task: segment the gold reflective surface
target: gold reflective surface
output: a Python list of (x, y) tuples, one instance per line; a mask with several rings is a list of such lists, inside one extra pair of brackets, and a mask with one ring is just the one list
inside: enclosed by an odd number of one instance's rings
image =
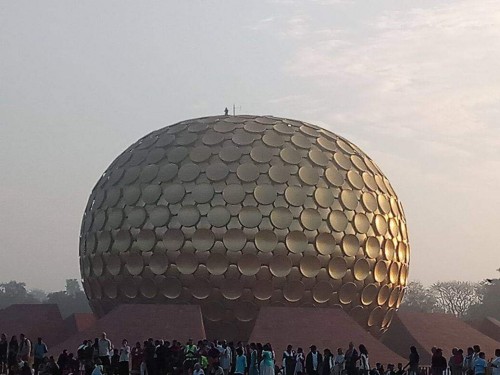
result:
[(367, 328), (387, 329), (395, 310), (401, 302), (408, 277), (410, 251), (406, 221), (399, 201), (387, 179), (371, 159), (348, 141), (324, 129), (297, 121), (270, 117), (248, 116), (221, 116), (186, 121), (154, 132), (135, 143), (106, 170), (92, 192), (83, 218), (80, 249), (80, 264), (86, 292), (95, 311), (106, 310), (119, 303), (192, 303), (201, 305), (208, 334), (223, 337), (226, 333), (211, 332), (212, 324), (253, 324), (261, 305), (323, 306), (338, 305), (350, 312)]

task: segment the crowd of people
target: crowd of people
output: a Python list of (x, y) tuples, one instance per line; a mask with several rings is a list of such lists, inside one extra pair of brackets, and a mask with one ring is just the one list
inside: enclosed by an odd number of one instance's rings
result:
[(307, 353), (300, 347), (295, 350), (290, 344), (281, 355), (277, 355), (270, 344), (215, 341), (201, 340), (195, 344), (191, 339), (185, 344), (175, 340), (171, 342), (150, 338), (142, 343), (138, 342), (131, 346), (125, 338), (120, 345), (114, 346), (104, 332), (101, 337), (89, 340), (84, 340), (74, 353), (64, 350), (56, 357), (50, 356), (48, 348), (40, 337), (34, 344), (22, 333), (18, 341), (15, 335), (8, 341), (5, 333), (0, 336), (0, 373), (11, 375), (175, 375), (349, 375), (439, 375), (481, 375), (491, 371), (491, 375), (500, 375), (500, 348), (495, 351), (495, 357), (488, 361), (478, 345), (468, 348), (466, 355), (462, 349), (454, 348), (449, 359), (445, 358), (441, 348), (432, 348), (432, 357), (430, 368), (422, 364), (416, 347), (411, 346), (407, 363), (387, 364), (385, 368), (380, 362), (371, 367), (367, 348), (362, 343), (356, 348), (351, 341), (345, 351), (340, 347), (333, 352), (327, 348), (320, 352), (314, 344), (309, 347)]

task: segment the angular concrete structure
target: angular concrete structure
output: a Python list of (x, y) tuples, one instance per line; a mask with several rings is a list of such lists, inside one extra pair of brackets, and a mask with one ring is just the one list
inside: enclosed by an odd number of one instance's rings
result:
[(16, 304), (0, 310), (0, 333), (5, 333), (10, 341), (11, 335), (17, 335), (19, 340), (19, 336), (22, 332), (33, 341), (36, 341), (37, 337), (42, 337), (47, 345), (50, 347), (67, 338), (71, 331), (68, 330), (67, 324), (62, 317), (59, 309), (56, 304)]
[(163, 338), (170, 341), (174, 339), (184, 342), (191, 338), (196, 340), (205, 338), (205, 332), (200, 307), (193, 305), (181, 305), (125, 304), (119, 306), (97, 321), (90, 327), (74, 334), (51, 349), (52, 354), (58, 353), (65, 349), (69, 352), (76, 352), (77, 347), (86, 339), (93, 339), (100, 336), (104, 331), (116, 347), (125, 338), (132, 344), (138, 341), (142, 342), (150, 337), (155, 338)]
[(467, 347), (478, 344), (488, 359), (492, 357), (496, 348), (500, 348), (500, 343), (492, 338), (487, 336), (475, 329), (465, 322), (450, 314), (436, 313), (431, 314), (425, 313), (398, 312), (394, 318), (391, 327), (382, 338), (382, 342), (397, 353), (405, 357), (409, 356), (409, 347), (412, 345), (416, 346), (419, 352), (421, 360), (421, 365), (426, 365), (430, 364), (431, 356), (431, 348), (434, 346), (442, 348), (444, 356), (447, 358), (451, 355), (452, 348), (456, 347), (464, 349), (466, 352)]
[(361, 344), (365, 345), (369, 352), (370, 361), (373, 366), (376, 362), (387, 363), (393, 363), (404, 362), (404, 358), (392, 351), (359, 325), (342, 309), (334, 308), (327, 308), (319, 309), (298, 307), (294, 308), (280, 307), (262, 307), (249, 341), (251, 342), (271, 343), (279, 359), (289, 343), (295, 347), (302, 347), (307, 354), (310, 345), (315, 344), (321, 352), (328, 347), (334, 354), (339, 347), (346, 349), (351, 340), (357, 348)]

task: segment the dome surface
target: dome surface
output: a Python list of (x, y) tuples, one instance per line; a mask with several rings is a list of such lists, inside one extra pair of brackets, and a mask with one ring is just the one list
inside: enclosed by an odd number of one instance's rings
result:
[(410, 252), (404, 211), (390, 183), (372, 160), (354, 144), (327, 130), (304, 122), (265, 116), (217, 116), (184, 121), (148, 134), (124, 151), (106, 170), (92, 191), (83, 218), (80, 240), (80, 263), (84, 287), (94, 312), (102, 315), (121, 303), (172, 303), (201, 305), (208, 337), (248, 338), (261, 305), (339, 307), (375, 334), (385, 331), (402, 299), (407, 279)]

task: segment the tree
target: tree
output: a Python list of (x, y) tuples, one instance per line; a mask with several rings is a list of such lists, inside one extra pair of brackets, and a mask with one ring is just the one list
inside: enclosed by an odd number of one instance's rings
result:
[(399, 309), (403, 311), (420, 312), (425, 312), (430, 313), (439, 311), (436, 299), (428, 288), (424, 287), (422, 283), (418, 281), (413, 281), (408, 283), (406, 290), (405, 297)]
[(433, 284), (430, 289), (437, 302), (437, 306), (446, 313), (450, 313), (460, 318), (465, 317), (472, 306), (482, 302), (482, 293), (481, 285), (477, 283), (458, 281), (450, 281), (446, 282), (438, 282)]
[(66, 293), (70, 296), (76, 296), (77, 294), (82, 292), (82, 290), (80, 286), (80, 284), (77, 279), (67, 279), (66, 282)]
[(4, 283), (0, 283), (0, 308), (4, 308), (9, 306), (13, 304), (30, 303), (41, 303), (33, 295), (28, 292), (26, 288), (26, 284), (22, 282), (11, 281)]
[(66, 282), (66, 290), (50, 293), (47, 295), (47, 299), (45, 303), (57, 304), (64, 319), (74, 313), (91, 312), (85, 293), (82, 290), (79, 283), (76, 279), (68, 279)]
[[(500, 278), (496, 279), (488, 279), (481, 283), (482, 287), (482, 302), (474, 305), (470, 308), (468, 316), (472, 319), (483, 319), (487, 317), (492, 317), (496, 319), (500, 320)], [(500, 272), (500, 268), (496, 271)]]

